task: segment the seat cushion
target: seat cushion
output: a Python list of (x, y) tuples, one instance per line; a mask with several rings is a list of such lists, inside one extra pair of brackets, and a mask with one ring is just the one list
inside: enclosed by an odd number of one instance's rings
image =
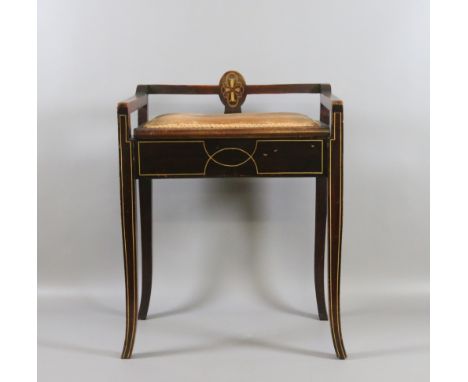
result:
[(239, 138), (246, 137), (304, 137), (329, 135), (327, 126), (304, 115), (297, 113), (278, 112), (276, 113), (244, 113), (222, 114), (203, 114), (177, 113), (160, 115), (135, 129), (135, 137), (144, 139), (177, 137), (181, 138), (202, 137), (235, 137)]

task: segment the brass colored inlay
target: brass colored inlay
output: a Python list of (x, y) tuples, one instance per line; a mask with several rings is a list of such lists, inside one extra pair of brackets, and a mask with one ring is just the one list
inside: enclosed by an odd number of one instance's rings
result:
[[(211, 154), (206, 150), (206, 145), (204, 145), (205, 152), (208, 156), (208, 159), (205, 164), (204, 168), (204, 172), (206, 173), (206, 169), (211, 160), (212, 161), (217, 164), (226, 167), (237, 167), (241, 166), (251, 160), (257, 168), (255, 160), (253, 156), (256, 150), (256, 145), (252, 154), (243, 149), (235, 147), (228, 147), (217, 150), (215, 153)], [(215, 158), (220, 153), (226, 151), (237, 151), (242, 153), (246, 155), (246, 159), (235, 164), (230, 164), (224, 163)]]

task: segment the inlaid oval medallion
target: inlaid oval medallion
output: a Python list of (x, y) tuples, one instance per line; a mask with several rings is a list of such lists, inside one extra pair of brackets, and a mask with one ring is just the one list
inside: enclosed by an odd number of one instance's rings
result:
[(242, 75), (235, 71), (227, 71), (221, 78), (219, 85), (219, 93), (221, 100), (226, 107), (226, 111), (240, 111), (240, 107), (244, 101), (246, 97), (246, 84), (244, 79)]

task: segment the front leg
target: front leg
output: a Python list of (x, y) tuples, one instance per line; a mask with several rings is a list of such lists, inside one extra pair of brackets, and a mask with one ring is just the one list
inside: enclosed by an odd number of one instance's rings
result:
[(136, 331), (137, 315), (137, 299), (138, 295), (137, 284), (136, 244), (135, 199), (135, 175), (133, 169), (133, 143), (130, 139), (129, 115), (127, 111), (123, 111), (119, 109), (118, 115), (119, 135), (119, 157), (120, 179), (121, 218), (122, 228), (125, 277), (126, 295), (126, 326), (125, 339), (121, 357), (124, 359), (131, 358)]
[(340, 285), (341, 251), (342, 227), (343, 205), (343, 113), (342, 104), (333, 109), (332, 117), (331, 134), (329, 146), (328, 199), (328, 217), (329, 227), (328, 234), (329, 238), (328, 255), (329, 287), (329, 315), (331, 330), (335, 351), (338, 358), (342, 359), (346, 359), (346, 353), (343, 342), (341, 330), (340, 305)]

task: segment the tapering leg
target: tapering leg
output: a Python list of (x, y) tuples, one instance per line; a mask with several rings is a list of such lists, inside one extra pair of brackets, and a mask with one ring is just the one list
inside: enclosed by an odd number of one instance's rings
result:
[(129, 117), (127, 113), (123, 113), (119, 111), (118, 117), (119, 127), (119, 157), (120, 179), (121, 216), (122, 228), (124, 260), (126, 295), (126, 328), (124, 345), (122, 351), (121, 358), (131, 358), (136, 331), (138, 298), (137, 281), (136, 244), (135, 235), (136, 235), (135, 224), (135, 178), (132, 164), (133, 162), (133, 151), (132, 142), (129, 138)]
[(144, 320), (146, 319), (150, 300), (152, 285), (152, 180), (140, 178), (139, 183), (140, 211), (142, 252), (142, 291), (138, 318)]
[(343, 146), (342, 109), (333, 112), (332, 132), (330, 140), (329, 150), (328, 203), (329, 228), (328, 233), (329, 238), (328, 255), (329, 287), (329, 314), (332, 337), (337, 357), (344, 360), (346, 357), (341, 330), (340, 305), (340, 282), (341, 250), (343, 202)]
[(327, 178), (323, 177), (316, 177), (316, 183), (315, 232), (315, 251), (314, 260), (315, 288), (319, 319), (322, 320), (327, 320), (327, 316), (325, 299), (324, 280), (324, 266), (325, 250), (326, 228), (327, 206)]

